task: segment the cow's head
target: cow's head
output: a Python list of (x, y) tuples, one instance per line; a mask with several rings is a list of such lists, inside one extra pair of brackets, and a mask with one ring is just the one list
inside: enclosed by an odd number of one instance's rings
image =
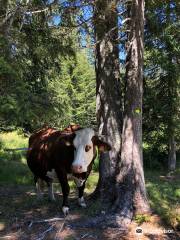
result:
[(88, 167), (94, 158), (96, 154), (96, 147), (102, 152), (111, 150), (111, 146), (107, 143), (102, 140), (96, 135), (94, 130), (90, 128), (85, 128), (74, 132), (76, 133), (73, 141), (74, 151), (74, 159), (72, 165), (72, 172), (75, 174), (80, 174), (84, 173), (88, 171)]

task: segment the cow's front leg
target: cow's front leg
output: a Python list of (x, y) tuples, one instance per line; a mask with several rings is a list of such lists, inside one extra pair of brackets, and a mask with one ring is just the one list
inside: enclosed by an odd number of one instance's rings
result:
[(59, 181), (61, 185), (63, 195), (63, 199), (62, 210), (65, 216), (69, 213), (69, 208), (68, 197), (70, 189), (67, 178), (67, 174), (65, 173), (57, 173), (57, 175), (59, 179)]
[(81, 187), (78, 187), (78, 193), (79, 191), (78, 195), (79, 193), (78, 198), (78, 204), (82, 207), (86, 208), (86, 204), (83, 196), (85, 187), (85, 181)]

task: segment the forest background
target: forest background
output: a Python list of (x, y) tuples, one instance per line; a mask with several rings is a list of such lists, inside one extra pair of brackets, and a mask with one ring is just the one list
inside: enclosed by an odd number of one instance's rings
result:
[[(92, 13), (94, 8), (90, 1), (44, 1), (40, 0), (30, 1), (13, 1), (1, 0), (0, 17), (0, 128), (2, 137), (0, 142), (1, 156), (4, 156), (3, 148), (7, 147), (2, 134), (19, 131), (24, 134), (28, 134), (45, 125), (62, 129), (70, 123), (77, 123), (83, 126), (97, 127), (96, 118), (96, 82), (94, 64), (94, 57), (95, 43)], [(157, 170), (167, 172), (173, 170), (179, 171), (180, 147), (180, 127), (179, 110), (180, 102), (179, 87), (180, 83), (179, 72), (179, 23), (178, 18), (179, 6), (178, 1), (146, 1), (145, 16), (145, 30), (144, 41), (145, 45), (144, 60), (144, 77), (143, 82), (144, 86), (143, 107), (143, 149), (145, 170), (152, 171)], [(127, 31), (124, 20), (124, 7), (119, 5), (119, 39), (121, 86), (125, 89), (125, 66)], [(170, 165), (168, 159), (174, 154), (176, 161), (174, 165)], [(173, 196), (176, 203), (179, 192), (175, 191)], [(122, 103), (125, 97), (122, 93)]]

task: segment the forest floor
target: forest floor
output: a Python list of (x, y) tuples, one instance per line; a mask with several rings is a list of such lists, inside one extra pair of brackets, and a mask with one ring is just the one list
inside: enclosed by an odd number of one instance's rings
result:
[[(70, 196), (70, 214), (64, 219), (61, 211), (62, 195), (58, 190), (59, 186), (55, 186), (56, 192), (56, 201), (52, 203), (48, 201), (46, 193), (43, 201), (37, 201), (35, 190), (33, 187), (33, 179), (32, 174), (26, 164), (25, 152), (8, 152), (0, 149), (0, 240), (79, 240), (83, 239), (88, 240), (120, 240), (143, 240), (147, 239), (154, 240), (173, 240), (180, 239), (180, 236), (176, 229), (180, 226), (180, 206), (179, 202), (180, 196), (180, 167), (175, 173), (168, 175), (166, 171), (161, 171), (153, 169), (145, 171), (146, 185), (149, 200), (151, 207), (154, 212), (151, 216), (137, 216), (127, 230), (116, 228), (109, 228), (105, 227), (100, 229), (101, 224), (97, 224), (96, 228), (83, 228), (73, 227), (73, 223), (85, 222), (98, 214), (103, 216), (104, 212), (100, 202), (87, 200), (88, 207), (84, 209), (78, 207), (74, 183), (70, 182), (71, 191)], [(24, 137), (16, 131), (14, 132), (0, 134), (0, 147), (13, 149), (11, 148), (27, 147), (27, 143), (28, 139)], [(90, 175), (86, 184), (86, 196), (94, 190), (98, 180), (98, 175), (97, 164)], [(59, 217), (58, 221), (54, 221), (42, 222), (45, 220), (53, 219)], [(135, 231), (140, 227), (144, 233), (139, 234)], [(37, 221), (43, 221), (38, 224)]]
[[(132, 222), (132, 223), (127, 230), (116, 228), (104, 228), (99, 229), (98, 226), (95, 228), (80, 228), (72, 227), (70, 223), (74, 222), (85, 221), (96, 214), (99, 207), (97, 202), (89, 201), (87, 200), (88, 207), (84, 209), (79, 208), (77, 204), (77, 200), (75, 196), (75, 191), (70, 193), (70, 213), (65, 219), (62, 214), (60, 207), (62, 200), (62, 195), (58, 192), (56, 192), (56, 202), (48, 202), (47, 195), (46, 193), (42, 201), (37, 201), (33, 187), (14, 185), (0, 185), (0, 240), (52, 240), (79, 240), (83, 239), (90, 240), (96, 239), (101, 240), (120, 240), (118, 239), (127, 240), (143, 240), (147, 239), (154, 240), (173, 240), (180, 239), (180, 234), (171, 227), (166, 226), (161, 220), (158, 215), (153, 214), (149, 217), (148, 222), (144, 222), (138, 225), (136, 222)], [(52, 221), (38, 223), (37, 221), (41, 221), (47, 219), (52, 219), (55, 218), (60, 218), (56, 221)], [(137, 234), (135, 230), (139, 227), (141, 227), (143, 232), (142, 234)]]

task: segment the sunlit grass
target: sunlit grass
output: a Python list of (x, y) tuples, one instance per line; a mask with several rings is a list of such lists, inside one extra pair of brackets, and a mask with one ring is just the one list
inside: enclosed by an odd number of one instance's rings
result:
[(6, 149), (23, 148), (28, 146), (28, 138), (24, 136), (23, 135), (21, 131), (19, 130), (20, 131), (16, 131), (5, 133), (0, 133), (0, 140), (2, 143), (2, 147), (0, 148)]
[(1, 141), (0, 150), (0, 183), (7, 184), (28, 184), (32, 182), (32, 177), (30, 172), (26, 164), (26, 151), (21, 151), (17, 150), (11, 151), (7, 151), (7, 149), (26, 148), (28, 145), (28, 138), (24, 136), (22, 132), (19, 130), (20, 131), (16, 131), (5, 133), (0, 133), (0, 143)]
[(99, 174), (96, 172), (92, 172), (88, 178), (88, 179), (86, 183), (86, 187), (85, 191), (88, 193), (92, 193), (94, 191), (98, 181)]
[(153, 171), (155, 172), (150, 171), (145, 174), (146, 176), (146, 185), (149, 199), (151, 207), (167, 224), (172, 226), (173, 227), (179, 227), (180, 225), (180, 183), (178, 175), (178, 169), (174, 174), (172, 179), (168, 179), (164, 173), (165, 177), (160, 177), (160, 173)]

